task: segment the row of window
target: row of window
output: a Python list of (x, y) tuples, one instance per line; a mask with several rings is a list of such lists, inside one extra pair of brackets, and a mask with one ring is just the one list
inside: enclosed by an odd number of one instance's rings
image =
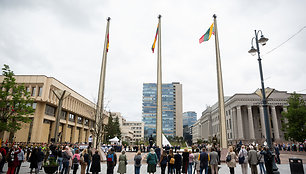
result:
[(41, 98), (42, 94), (43, 87), (38, 87), (38, 93), (36, 94), (37, 87), (36, 89), (36, 87), (32, 87), (30, 92), (30, 88), (28, 85), (26, 88), (26, 91), (30, 93), (30, 95), (34, 97), (39, 96), (40, 96)]
[[(56, 107), (50, 106), (51, 105), (46, 105), (45, 112), (45, 114), (51, 116), (55, 116), (56, 111)], [(70, 113), (69, 112), (69, 116), (68, 120), (72, 122), (74, 122), (76, 117), (74, 114)], [(61, 115), (61, 119), (66, 120), (67, 114), (67, 112), (62, 110)], [(83, 122), (83, 117), (77, 116), (77, 123), (82, 124)], [(85, 119), (84, 124), (88, 126), (89, 126), (89, 119)]]

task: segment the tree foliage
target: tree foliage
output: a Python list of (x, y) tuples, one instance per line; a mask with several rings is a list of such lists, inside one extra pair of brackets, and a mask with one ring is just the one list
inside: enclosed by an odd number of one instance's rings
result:
[(33, 100), (31, 97), (29, 92), (27, 92), (23, 84), (17, 84), (14, 75), (13, 71), (11, 71), (8, 65), (4, 65), (2, 69), (2, 74), (4, 78), (0, 85), (0, 138), (2, 138), (4, 131), (12, 132), (10, 133), (14, 134), (17, 130), (21, 129), (21, 123), (27, 123), (31, 121), (31, 120), (28, 116), (34, 112), (34, 109), (32, 108)]
[(297, 94), (294, 92), (288, 99), (288, 103), (287, 112), (281, 112), (284, 117), (282, 123), (282, 128), (285, 133), (285, 138), (288, 140), (303, 142), (306, 137), (306, 107), (305, 102), (301, 96), (302, 95)]
[(119, 119), (117, 116), (114, 121), (112, 117), (113, 116), (110, 116), (108, 122), (108, 124), (106, 126), (106, 140), (108, 143), (108, 140), (115, 137), (116, 135), (120, 140), (121, 136), (121, 133)]

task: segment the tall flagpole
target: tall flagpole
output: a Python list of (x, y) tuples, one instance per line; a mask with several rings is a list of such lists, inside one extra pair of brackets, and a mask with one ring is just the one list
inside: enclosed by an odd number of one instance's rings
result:
[[(98, 126), (102, 126), (101, 124), (97, 124), (103, 117), (104, 94), (105, 82), (106, 67), (107, 55), (108, 43), (108, 39), (110, 20), (112, 18), (108, 17), (107, 20), (107, 24), (106, 29), (104, 46), (102, 62), (100, 76), (100, 81), (99, 85), (98, 98), (96, 114), (96, 119), (95, 117), (96, 123), (96, 130), (100, 130), (100, 134), (97, 136), (101, 136), (101, 137), (94, 137), (98, 140), (102, 140), (102, 128)], [(96, 147), (100, 141), (96, 142), (97, 141), (93, 141), (94, 143), (94, 147)], [(103, 125), (103, 121), (102, 119), (102, 123)]]
[(158, 28), (158, 42), (157, 67), (157, 106), (156, 123), (156, 145), (162, 148), (162, 77), (161, 58), (161, 15), (158, 16), (159, 21)]
[(221, 63), (220, 54), (218, 36), (217, 23), (216, 19), (217, 17), (214, 13), (213, 18), (214, 16), (214, 28), (215, 40), (216, 56), (217, 74), (218, 90), (218, 94), (219, 112), (220, 120), (221, 136), (221, 140), (220, 140), (222, 149), (223, 148), (227, 148), (227, 139), (226, 126), (225, 124), (226, 120), (225, 113), (224, 98), (223, 85), (222, 74)]

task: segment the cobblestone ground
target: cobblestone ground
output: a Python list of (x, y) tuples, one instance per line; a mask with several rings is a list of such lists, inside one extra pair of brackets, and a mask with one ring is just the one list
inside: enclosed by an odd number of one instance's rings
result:
[[(306, 158), (306, 153), (297, 153), (291, 154), (288, 153), (280, 155), (283, 162), (283, 164), (277, 165), (281, 174), (290, 174), (290, 166), (287, 161), (289, 157), (298, 157), (302, 159), (304, 164), (303, 163), (304, 172), (306, 172), (306, 166), (305, 162)], [(128, 152), (127, 154), (128, 160), (127, 170), (127, 174), (133, 174), (134, 172), (133, 158), (135, 154), (136, 153), (132, 153)], [(19, 173), (22, 174), (28, 174), (30, 170), (29, 167), (30, 164), (28, 162), (24, 162), (22, 165)], [(219, 171), (220, 174), (225, 174), (230, 173), (228, 168), (226, 164), (222, 163), (219, 167), (221, 167)], [(147, 165), (144, 160), (144, 162), (141, 168), (141, 174), (146, 174), (147, 166)], [(106, 174), (106, 165), (103, 161), (102, 165), (102, 169), (101, 174)], [(239, 163), (235, 169), (235, 173), (241, 173), (241, 168)], [(157, 167), (157, 171), (156, 174), (160, 174), (161, 173), (160, 168), (161, 167)], [(7, 171), (7, 162), (4, 168), (4, 171)], [(118, 164), (115, 168), (114, 173), (117, 173), (117, 170)], [(44, 173), (43, 169), (42, 171), (41, 169), (40, 174)], [(141, 154), (145, 157), (147, 155), (145, 154)], [(80, 174), (80, 168), (77, 173)], [(250, 167), (249, 169), (248, 168), (250, 174)], [(70, 173), (71, 174), (72, 174), (72, 169)]]

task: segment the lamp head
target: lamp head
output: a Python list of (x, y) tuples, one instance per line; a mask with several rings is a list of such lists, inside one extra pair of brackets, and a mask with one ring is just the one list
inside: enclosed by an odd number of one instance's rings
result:
[(264, 37), (262, 34), (261, 37), (258, 41), (258, 44), (259, 42), (262, 46), (266, 45), (266, 43), (269, 39)]
[(255, 56), (257, 52), (257, 50), (252, 46), (250, 50), (247, 52), (249, 53), (253, 56)]

